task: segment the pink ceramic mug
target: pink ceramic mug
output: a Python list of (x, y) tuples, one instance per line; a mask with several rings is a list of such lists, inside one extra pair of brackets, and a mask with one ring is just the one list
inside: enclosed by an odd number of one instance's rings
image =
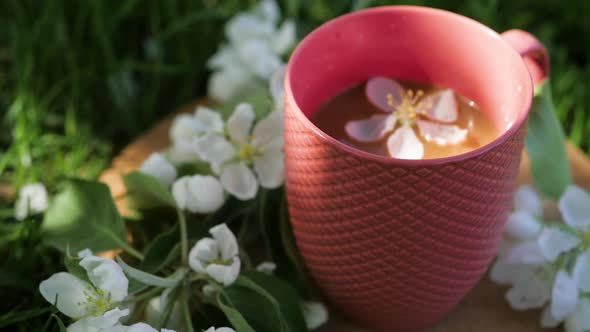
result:
[[(293, 54), (288, 65), (285, 83), (285, 140), (288, 202), (291, 219), (298, 247), (312, 275), (331, 303), (347, 316), (362, 325), (382, 331), (411, 331), (431, 325), (446, 316), (484, 274), (496, 251), (512, 201), (525, 133), (525, 124), (533, 96), (533, 81), (540, 82), (548, 73), (548, 53), (535, 38), (523, 31), (513, 30), (500, 35), (476, 21), (445, 11), (421, 7), (396, 6), (370, 9), (343, 16), (325, 24), (306, 37)], [(446, 158), (425, 160), (404, 160), (382, 157), (354, 149), (325, 134), (308, 119), (327, 99), (373, 76), (385, 76), (398, 79), (432, 83), (450, 87), (479, 104), (501, 133), (495, 141), (472, 152)]]

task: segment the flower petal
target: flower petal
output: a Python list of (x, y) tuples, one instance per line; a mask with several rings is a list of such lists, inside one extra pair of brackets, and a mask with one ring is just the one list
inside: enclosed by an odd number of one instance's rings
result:
[(435, 121), (447, 123), (451, 123), (456, 121), (458, 117), (458, 106), (454, 92), (450, 89), (446, 89), (426, 96), (420, 100), (416, 110), (419, 114), (423, 114), (430, 119)]
[(85, 317), (68, 326), (67, 332), (87, 332), (94, 331), (98, 332), (107, 331), (128, 331), (125, 329), (121, 329), (117, 330), (117, 328), (122, 328), (119, 321), (123, 317), (129, 315), (130, 310), (126, 309), (120, 310), (119, 308), (115, 308), (106, 312), (100, 316), (93, 316)]
[(272, 262), (263, 262), (256, 266), (256, 270), (267, 274), (272, 275), (276, 269), (276, 264)]
[(191, 163), (201, 161), (200, 155), (196, 148), (195, 139), (190, 140), (182, 139), (174, 142), (168, 152), (168, 156), (170, 160), (174, 163), (178, 164)]
[(284, 181), (285, 174), (284, 155), (281, 148), (271, 148), (273, 149), (268, 149), (259, 157), (254, 160), (253, 165), (260, 184), (264, 188), (273, 189), (279, 187)]
[(277, 54), (282, 55), (288, 51), (292, 46), (295, 42), (296, 34), (296, 29), (295, 22), (291, 20), (285, 20), (285, 21), (274, 35), (271, 41), (271, 48), (273, 52)]
[(365, 93), (369, 101), (380, 110), (386, 112), (393, 112), (396, 106), (400, 105), (405, 94), (405, 90), (397, 81), (383, 77), (373, 77), (368, 80), (365, 87)]
[(139, 171), (144, 174), (152, 176), (165, 186), (169, 186), (176, 179), (177, 173), (176, 168), (167, 160), (159, 153), (152, 153), (143, 163), (140, 168)]
[(140, 323), (136, 323), (128, 327), (129, 328), (125, 331), (128, 332), (159, 332), (156, 329), (145, 323), (141, 322)]
[(47, 191), (44, 185), (40, 183), (31, 183), (22, 187), (19, 192), (19, 197), (15, 205), (15, 218), (18, 220), (22, 220), (31, 215), (44, 212), (48, 206), (48, 196)]
[(542, 226), (532, 215), (524, 211), (518, 210), (511, 214), (508, 218), (505, 230), (507, 234), (516, 239), (521, 240), (531, 240), (535, 238), (540, 234)]
[(350, 121), (346, 124), (345, 129), (346, 133), (352, 138), (361, 142), (372, 142), (380, 140), (389, 132), (390, 132), (394, 129), (397, 119), (396, 115), (380, 114), (375, 114), (368, 118), (362, 120)]
[(466, 138), (468, 131), (467, 129), (462, 129), (455, 125), (450, 125), (440, 124), (428, 121), (422, 120), (417, 120), (418, 127), (421, 135), (427, 140), (425, 141), (433, 142), (439, 145), (450, 145), (457, 144), (461, 142)]
[(200, 213), (204, 214), (213, 212), (219, 209), (225, 201), (225, 197), (223, 188), (219, 180), (212, 176), (195, 175), (190, 177), (186, 183), (186, 188), (188, 191), (188, 195), (186, 203), (186, 208), (193, 213)]
[(541, 264), (545, 262), (545, 257), (538, 243), (534, 241), (529, 241), (518, 244), (511, 248), (506, 255), (506, 261), (513, 264)]
[(267, 42), (259, 39), (249, 39), (244, 41), (243, 41), (236, 45), (236, 50), (241, 62), (253, 73), (260, 78), (268, 81), (274, 72), (284, 65), (279, 55), (275, 54)]
[(235, 16), (225, 25), (225, 32), (227, 37), (232, 45), (237, 45), (247, 40), (254, 39), (267, 40), (271, 38), (274, 31), (274, 23), (264, 20), (262, 20), (256, 15), (242, 13)]
[(574, 185), (570, 185), (566, 189), (559, 201), (559, 209), (565, 222), (570, 226), (580, 228), (578, 227), (590, 225), (590, 194), (579, 187)]
[(202, 159), (210, 163), (212, 168), (218, 171), (221, 166), (235, 156), (236, 152), (232, 144), (226, 140), (223, 136), (215, 133), (209, 133), (196, 140), (195, 147)]
[(252, 145), (257, 148), (266, 148), (272, 143), (279, 139), (282, 141), (283, 131), (283, 113), (280, 111), (273, 111), (263, 119), (258, 122), (254, 128), (252, 133), (253, 137), (252, 141)]
[(587, 332), (590, 328), (590, 299), (586, 298), (581, 298), (574, 312), (566, 318), (564, 326), (566, 332)]
[(223, 133), (224, 127), (224, 122), (222, 118), (220, 113), (207, 107), (203, 106), (198, 106), (194, 113), (194, 117), (197, 128), (200, 133), (214, 132), (219, 133)]
[(530, 214), (535, 217), (539, 217), (543, 215), (543, 203), (541, 198), (537, 192), (529, 185), (524, 185), (519, 187), (515, 193), (514, 200), (514, 209), (517, 211), (524, 211)]
[(85, 269), (91, 282), (98, 288), (109, 294), (112, 300), (116, 302), (122, 301), (128, 295), (128, 284), (129, 282), (122, 269), (117, 263), (110, 259), (94, 256), (86, 256), (78, 264)]
[(506, 261), (507, 260), (497, 259), (490, 270), (490, 279), (494, 282), (501, 285), (509, 285), (514, 283), (515, 277), (518, 272), (519, 267), (524, 265), (518, 264), (512, 264)]
[(230, 137), (233, 141), (238, 143), (243, 144), (247, 143), (251, 128), (256, 116), (253, 110), (252, 105), (248, 103), (240, 103), (235, 107), (234, 111), (227, 121), (227, 129)]
[(231, 265), (209, 264), (206, 268), (207, 273), (211, 278), (225, 286), (231, 285), (237, 278), (239, 274), (241, 262), (239, 257), (233, 257)]
[(543, 230), (537, 241), (540, 249), (545, 258), (549, 261), (553, 261), (560, 255), (574, 248), (581, 243), (580, 239), (573, 235), (565, 232), (555, 227), (545, 227)]
[(253, 75), (236, 66), (232, 66), (219, 71), (214, 72), (210, 77), (208, 83), (208, 95), (218, 101), (223, 102), (227, 102), (235, 99), (245, 94), (253, 88), (252, 82), (255, 78)]
[(311, 301), (307, 301), (302, 304), (302, 309), (306, 325), (309, 330), (315, 329), (319, 327), (328, 321), (328, 311), (324, 304), (317, 302)]
[(254, 12), (261, 20), (266, 21), (274, 25), (279, 20), (280, 16), (280, 9), (278, 5), (275, 1), (271, 0), (262, 0), (259, 4), (254, 10)]
[(272, 76), (269, 82), (269, 90), (273, 99), (275, 103), (275, 111), (283, 111), (283, 105), (284, 88), (285, 72), (285, 66), (281, 66)]
[(223, 168), (220, 179), (223, 186), (230, 194), (241, 200), (248, 200), (253, 198), (256, 196), (258, 189), (258, 183), (256, 178), (252, 171), (242, 162), (231, 164)]
[(573, 278), (576, 282), (578, 288), (584, 292), (590, 293), (590, 249), (588, 249), (578, 257), (572, 271)]
[(540, 273), (530, 275), (530, 279), (521, 281), (515, 284), (506, 294), (506, 299), (514, 310), (526, 310), (539, 308), (546, 304), (549, 300), (551, 295), (551, 284), (547, 281), (545, 276)]
[(213, 237), (218, 244), (220, 250), (221, 256), (223, 260), (228, 260), (238, 255), (239, 251), (238, 248), (238, 244), (235, 236), (233, 232), (229, 229), (225, 223), (222, 223), (210, 229), (209, 232)]
[(67, 272), (58, 272), (40, 283), (39, 290), (44, 299), (50, 303), (55, 304), (58, 310), (67, 316), (73, 318), (79, 318), (88, 315), (88, 309), (85, 304), (87, 303), (86, 291), (93, 287), (88, 283)]
[(563, 269), (557, 273), (552, 291), (551, 308), (551, 314), (553, 318), (559, 321), (565, 319), (568, 315), (574, 311), (578, 302), (579, 293), (574, 281)]
[(226, 327), (220, 327), (222, 328), (218, 328), (214, 331), (217, 332), (236, 332), (236, 331), (230, 328)]
[(218, 259), (220, 256), (220, 252), (219, 243), (215, 240), (211, 238), (206, 237), (199, 240), (193, 247), (190, 251), (188, 257), (189, 262), (189, 266), (196, 272), (201, 273), (206, 273), (206, 267), (209, 262)]
[(551, 306), (548, 306), (544, 308), (544, 309), (541, 316), (541, 327), (546, 328), (554, 328), (558, 326), (561, 322), (561, 321), (554, 318), (551, 312)]
[(388, 138), (387, 143), (389, 155), (395, 158), (406, 159), (422, 159), (424, 152), (424, 147), (422, 143), (418, 138), (412, 128), (408, 126), (402, 126), (394, 131), (394, 133)]
[(197, 136), (200, 129), (193, 115), (191, 114), (180, 114), (174, 118), (171, 128), (169, 132), (170, 138), (173, 143), (179, 140), (189, 140)]

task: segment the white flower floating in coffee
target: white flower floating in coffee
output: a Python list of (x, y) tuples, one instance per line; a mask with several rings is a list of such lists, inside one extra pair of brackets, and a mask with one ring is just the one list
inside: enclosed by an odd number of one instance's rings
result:
[(389, 135), (387, 139), (387, 149), (391, 157), (403, 159), (422, 159), (424, 155), (424, 145), (416, 135), (415, 128), (419, 131), (420, 135), (427, 141), (442, 145), (448, 145), (457, 144), (465, 140), (468, 131), (453, 124), (458, 118), (458, 105), (453, 91), (446, 89), (427, 95), (421, 90), (416, 91), (404, 89), (398, 82), (387, 78), (375, 77), (367, 81), (365, 92), (369, 101), (381, 111), (387, 114), (376, 114), (367, 119), (348, 122), (345, 128), (347, 134), (356, 140), (362, 142), (376, 142)]

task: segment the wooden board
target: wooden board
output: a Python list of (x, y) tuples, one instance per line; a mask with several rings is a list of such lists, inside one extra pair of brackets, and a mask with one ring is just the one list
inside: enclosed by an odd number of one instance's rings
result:
[[(510, 308), (504, 298), (506, 289), (492, 283), (486, 275), (450, 316), (437, 325), (427, 330), (429, 332), (526, 332), (559, 331), (559, 329), (541, 329), (540, 324), (540, 311), (515, 312)], [(164, 150), (170, 145), (168, 133), (172, 120), (176, 114), (184, 112), (192, 112), (200, 102), (196, 102), (182, 109), (177, 113), (169, 116), (124, 149), (119, 156), (114, 159), (112, 166), (101, 175), (101, 181), (108, 184), (121, 212), (126, 213), (123, 198), (126, 192), (120, 175), (137, 169), (146, 158), (153, 152)], [(568, 144), (568, 155), (576, 183), (585, 188), (590, 188), (590, 161), (586, 155), (573, 145)], [(331, 319), (329, 323), (317, 331), (322, 332), (371, 332), (367, 330), (356, 327), (337, 315), (337, 313), (331, 312)], [(518, 181), (522, 184), (531, 182), (528, 157), (524, 154)], [(548, 206), (549, 213), (555, 213), (555, 206)], [(207, 104), (207, 100), (201, 102)]]

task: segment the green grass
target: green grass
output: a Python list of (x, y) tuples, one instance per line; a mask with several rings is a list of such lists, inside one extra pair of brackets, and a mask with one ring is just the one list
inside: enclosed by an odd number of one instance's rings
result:
[[(225, 0), (179, 1), (84, 1), (58, 0), (43, 2), (28, 0), (7, 0), (0, 4), (0, 169), (0, 182), (18, 186), (26, 182), (40, 180), (52, 186), (65, 177), (75, 175), (94, 177), (124, 145), (175, 108), (204, 93), (208, 73), (204, 64), (223, 38), (223, 24), (231, 15), (256, 1)], [(553, 66), (552, 78), (558, 114), (572, 141), (587, 151), (590, 146), (585, 138), (590, 132), (590, 121), (586, 106), (590, 104), (589, 61), (590, 23), (582, 14), (590, 12), (590, 3), (582, 0), (565, 3), (561, 1), (457, 1), (453, 0), (401, 2), (378, 0), (332, 1), (324, 0), (286, 0), (282, 2), (286, 14), (298, 19), (301, 36), (323, 22), (351, 10), (368, 6), (399, 3), (425, 5), (448, 9), (474, 18), (499, 31), (511, 28), (522, 28), (534, 33), (549, 47)]]

